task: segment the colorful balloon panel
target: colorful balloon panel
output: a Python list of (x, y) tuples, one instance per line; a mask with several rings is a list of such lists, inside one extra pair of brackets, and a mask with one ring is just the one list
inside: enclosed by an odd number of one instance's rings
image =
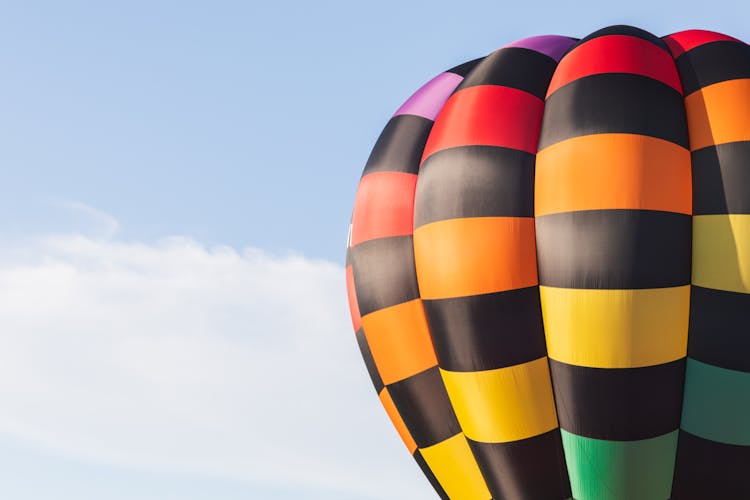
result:
[(511, 43), (486, 56), (438, 75), (409, 98), (389, 121), (370, 155), (358, 187), (347, 249), (347, 286), (356, 338), (377, 393), (400, 436), (441, 498), (457, 499), (635, 499), (750, 498), (750, 341), (745, 328), (750, 319), (750, 49), (743, 42), (717, 33), (692, 30), (660, 38), (637, 28), (613, 25), (579, 40), (557, 36), (534, 37)]
[[(663, 41), (644, 32), (624, 36), (605, 29), (590, 36), (573, 48), (560, 63), (561, 85), (548, 92), (540, 144), (544, 164), (536, 173), (540, 186), (556, 182), (555, 189), (537, 192), (535, 199), (549, 211), (536, 217), (536, 233), (546, 337), (550, 346), (550, 365), (561, 429), (567, 436), (564, 442), (573, 498), (669, 499), (677, 441), (673, 437), (679, 427), (687, 341), (685, 332), (689, 311), (691, 223), (689, 150), (682, 91), (675, 65)], [(662, 331), (648, 333), (640, 329), (649, 319), (647, 300), (655, 298), (674, 307)], [(593, 461), (585, 451), (595, 446), (610, 458)], [(590, 181), (596, 193), (581, 193)], [(551, 191), (553, 200), (549, 202), (542, 197)], [(601, 467), (608, 460), (616, 466)], [(661, 200), (657, 210), (653, 198)], [(545, 179), (553, 171), (554, 180)]]
[(688, 351), (681, 425), (673, 492), (674, 498), (750, 498), (750, 483), (747, 472), (750, 461), (750, 356), (750, 337), (746, 332), (750, 317), (750, 276), (745, 266), (750, 262), (750, 178), (744, 178), (750, 162), (750, 48), (743, 42), (712, 32), (691, 30), (666, 37), (685, 88), (685, 103), (691, 150), (694, 206), (693, 226), (692, 281)]
[(434, 488), (442, 498), (491, 498), (485, 482), (458, 422), (440, 374), (416, 277), (413, 243), (414, 196), (420, 161), (435, 117), (453, 91), (473, 65), (469, 63), (437, 76), (413, 95), (392, 117), (377, 142), (365, 167), (355, 204), (347, 254), (347, 287), (352, 320), (363, 357), (379, 397), (395, 428)]

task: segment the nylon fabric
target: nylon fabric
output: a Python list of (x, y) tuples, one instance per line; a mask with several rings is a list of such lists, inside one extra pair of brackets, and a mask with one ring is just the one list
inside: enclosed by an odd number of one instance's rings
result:
[(659, 38), (639, 28), (619, 25), (598, 30), (579, 41), (563, 36), (540, 36), (509, 43), (485, 57), (463, 63), (427, 82), (394, 113), (375, 144), (359, 182), (347, 243), (346, 285), (353, 329), (366, 369), (389, 419), (437, 495), (445, 499), (563, 500), (673, 500), (750, 498), (750, 425), (750, 335), (750, 85), (750, 48), (731, 36), (694, 29)]

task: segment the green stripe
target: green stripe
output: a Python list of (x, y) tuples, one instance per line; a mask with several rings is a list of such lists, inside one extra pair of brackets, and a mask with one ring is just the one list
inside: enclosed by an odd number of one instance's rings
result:
[(691, 434), (717, 442), (736, 445), (750, 445), (750, 373), (727, 369), (707, 364), (688, 358), (686, 371), (685, 388), (681, 427)]
[(561, 429), (564, 450), (573, 496), (577, 500), (665, 500), (670, 497), (675, 461), (678, 431), (653, 438), (635, 441), (610, 441), (587, 438), (573, 434)]

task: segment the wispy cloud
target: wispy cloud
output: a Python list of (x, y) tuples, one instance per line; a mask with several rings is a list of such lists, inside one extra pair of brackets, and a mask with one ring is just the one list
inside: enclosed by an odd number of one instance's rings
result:
[[(112, 464), (183, 471), (204, 475), (237, 478), (253, 482), (340, 491), (354, 498), (432, 498), (430, 491), (387, 421), (366, 376), (350, 329), (343, 291), (343, 269), (339, 265), (295, 255), (272, 255), (251, 247), (241, 252), (225, 247), (208, 248), (185, 238), (169, 238), (154, 244), (116, 241), (75, 235), (59, 235), (6, 247), (0, 254), (0, 414), (0, 431), (70, 456)], [(107, 234), (113, 236), (117, 227), (115, 220)]]
[(120, 222), (113, 215), (84, 202), (51, 196), (34, 196), (22, 201), (11, 198), (0, 199), (0, 207), (7, 216), (0, 218), (0, 252), (8, 251), (8, 242), (16, 242), (21, 239), (26, 240), (33, 236), (54, 234), (83, 235), (96, 240), (109, 240), (120, 236)]
[(113, 217), (109, 214), (79, 201), (59, 202), (60, 207), (67, 208), (74, 215), (82, 219), (87, 220), (92, 225), (96, 235), (101, 238), (108, 239), (112, 238), (120, 228), (120, 223)]

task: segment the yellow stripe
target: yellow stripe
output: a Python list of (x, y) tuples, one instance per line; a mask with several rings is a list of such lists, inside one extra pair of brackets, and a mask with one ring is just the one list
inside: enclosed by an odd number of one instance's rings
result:
[(601, 290), (556, 288), (540, 286), (540, 294), (549, 358), (573, 365), (601, 368), (630, 368), (654, 365), (673, 361), (686, 355), (690, 299), (690, 286), (667, 288), (630, 290)]
[(728, 215), (702, 215), (693, 217), (693, 258), (692, 283), (702, 287), (750, 294), (750, 215), (742, 214), (730, 214)]
[(750, 79), (736, 79), (721, 82), (705, 87), (691, 94), (685, 98), (685, 102), (691, 150), (696, 150), (707, 146), (750, 139)]
[(535, 436), (558, 427), (547, 359), (543, 357), (533, 361), (509, 367), (491, 370), (474, 372), (453, 372), (440, 369), (447, 391), (461, 427), (468, 438), (479, 442), (510, 442)]
[(491, 496), (464, 435), (460, 433), (452, 437), (432, 446), (420, 449), (420, 452), (428, 466), (449, 497), (453, 499), (478, 500), (489, 500)]

